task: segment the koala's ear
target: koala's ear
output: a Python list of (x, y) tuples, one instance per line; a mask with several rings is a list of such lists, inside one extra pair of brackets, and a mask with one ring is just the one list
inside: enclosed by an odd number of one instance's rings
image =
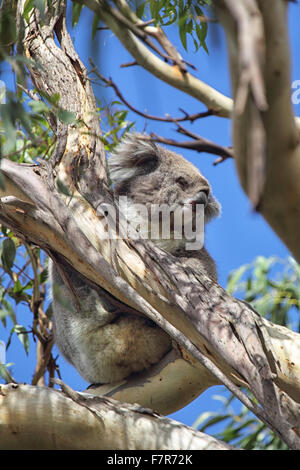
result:
[(118, 146), (108, 159), (108, 163), (111, 181), (119, 181), (128, 179), (134, 176), (151, 173), (153, 171), (158, 167), (159, 163), (158, 147), (153, 143), (142, 139), (143, 134), (133, 133), (127, 135)]

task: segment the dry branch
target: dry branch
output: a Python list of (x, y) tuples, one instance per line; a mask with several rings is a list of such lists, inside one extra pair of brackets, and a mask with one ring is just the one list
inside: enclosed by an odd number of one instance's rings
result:
[(193, 114), (189, 114), (182, 110), (184, 116), (178, 117), (172, 117), (168, 115), (164, 116), (155, 116), (141, 111), (136, 108), (130, 103), (126, 99), (123, 95), (118, 87), (111, 78), (107, 79), (102, 75), (100, 73), (93, 62), (90, 58), (90, 62), (93, 67), (90, 73), (94, 73), (98, 78), (108, 86), (112, 87), (118, 97), (126, 106), (126, 107), (142, 117), (152, 120), (169, 123), (174, 122), (179, 122), (188, 121), (193, 122), (199, 119), (217, 114), (214, 111), (210, 110)]
[[(179, 148), (183, 148), (197, 151), (198, 152), (205, 152), (210, 154), (219, 155), (220, 158), (213, 163), (216, 164), (229, 158), (234, 158), (233, 150), (228, 147), (226, 147), (216, 144), (216, 143), (202, 137), (194, 134), (193, 140), (189, 141), (178, 141), (160, 136), (152, 132), (149, 137), (145, 136), (144, 139), (163, 144), (170, 146), (174, 146)], [(190, 132), (186, 131), (190, 136), (192, 136)]]

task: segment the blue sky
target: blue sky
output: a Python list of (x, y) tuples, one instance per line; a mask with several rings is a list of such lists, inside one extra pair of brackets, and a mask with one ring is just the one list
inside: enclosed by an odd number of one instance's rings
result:
[[(218, 267), (220, 284), (225, 287), (229, 273), (243, 264), (251, 262), (259, 255), (268, 257), (274, 255), (285, 258), (290, 253), (260, 215), (253, 212), (248, 200), (241, 189), (236, 174), (233, 161), (228, 160), (216, 166), (212, 166), (216, 156), (184, 150), (173, 149), (181, 153), (198, 167), (210, 181), (215, 195), (222, 205), (222, 216), (208, 226), (206, 236), (206, 246), (216, 261)], [(97, 45), (90, 49), (91, 26), (91, 15), (87, 10), (83, 13), (79, 24), (72, 33), (76, 49), (84, 63), (90, 68), (88, 59), (91, 55), (104, 76), (113, 78), (128, 101), (137, 108), (155, 115), (169, 114), (178, 117), (180, 107), (191, 114), (206, 109), (201, 103), (161, 82), (139, 67), (120, 68), (119, 64), (129, 62), (132, 58), (110, 31), (97, 32)], [(209, 55), (201, 48), (195, 55), (193, 43), (189, 43), (188, 54), (181, 45), (175, 27), (170, 27), (166, 31), (185, 58), (197, 67), (195, 74), (202, 80), (227, 95), (231, 95), (225, 40), (222, 30), (217, 25), (211, 25), (207, 43)], [(211, 117), (194, 122), (189, 128), (204, 137), (226, 146), (231, 144), (231, 129), (229, 120), (220, 118)], [(222, 394), (222, 388), (214, 387), (205, 393), (186, 408), (172, 415), (176, 419), (190, 425), (194, 422), (200, 413), (218, 408), (220, 403), (212, 398), (214, 393)], [(18, 380), (29, 382), (33, 371), (33, 357), (25, 357), (22, 347), (16, 339), (8, 350), (7, 361), (15, 363), (12, 369), (14, 375)], [(300, 79), (300, 63), (297, 57), (300, 49), (299, 20), (300, 5), (291, 3), (289, 9), (289, 21), (293, 63), (292, 80)], [(135, 128), (139, 131), (154, 132), (173, 139), (180, 138), (173, 125), (149, 121), (145, 130), (145, 120), (130, 112), (127, 118), (136, 122)], [(75, 389), (80, 390), (84, 389), (86, 384), (77, 373), (64, 359), (60, 357), (59, 362), (63, 380)], [(93, 89), (97, 97), (103, 103), (115, 98), (114, 91), (97, 86)], [(32, 323), (29, 312), (24, 312), (20, 321), (24, 326)], [(0, 324), (0, 339), (7, 339), (7, 334)], [(3, 79), (11, 82), (11, 75), (3, 75)], [(295, 114), (299, 114), (299, 105), (295, 107)]]

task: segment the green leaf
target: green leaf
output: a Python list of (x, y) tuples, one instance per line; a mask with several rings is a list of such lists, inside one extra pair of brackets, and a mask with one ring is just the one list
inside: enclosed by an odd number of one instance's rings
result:
[(46, 268), (40, 273), (39, 278), (39, 283), (41, 284), (45, 283), (48, 279), (48, 269)]
[(51, 95), (41, 90), (39, 90), (39, 95), (43, 98), (47, 100), (52, 106), (57, 107), (60, 99), (60, 94), (58, 93), (54, 93)]
[(0, 113), (2, 121), (2, 127), (3, 125), (5, 139), (2, 151), (5, 155), (13, 152), (16, 144), (16, 137), (17, 133), (15, 124), (15, 120), (14, 120), (11, 106), (11, 102), (4, 104), (0, 104)]
[(193, 424), (192, 427), (196, 429), (204, 422), (208, 420), (208, 419), (213, 416), (214, 418), (216, 414), (215, 412), (206, 411), (208, 412), (203, 412), (197, 419)]
[(6, 310), (2, 309), (0, 309), (0, 320), (5, 328), (6, 328), (6, 317), (8, 316), (8, 312)]
[(32, 100), (27, 104), (31, 107), (32, 111), (38, 114), (44, 113), (48, 113), (49, 112), (49, 108), (48, 107), (44, 102), (39, 100), (39, 101)]
[(208, 52), (208, 50), (205, 41), (207, 34), (207, 23), (201, 23), (201, 25), (200, 25), (196, 23), (195, 28), (195, 30), (201, 46)]
[(179, 27), (179, 34), (181, 42), (185, 50), (187, 51), (187, 42), (185, 25), (183, 25)]
[(144, 14), (145, 10), (146, 2), (140, 2), (142, 3), (137, 3), (136, 8), (136, 14), (140, 19)]
[(5, 317), (6, 316), (9, 316), (11, 319), (14, 325), (17, 324), (17, 321), (15, 313), (10, 302), (9, 303), (6, 299), (2, 299), (1, 301), (3, 308), (0, 310), (3, 312), (3, 316), (5, 311), (6, 313)]
[(249, 265), (244, 265), (242, 266), (236, 270), (234, 272), (230, 273), (229, 278), (226, 289), (230, 294), (234, 293), (237, 288), (237, 285), (240, 280), (240, 279), (247, 270), (249, 267)]
[(27, 23), (29, 20), (29, 15), (31, 11), (34, 7), (34, 0), (26, 0), (23, 11), (23, 15)]
[(84, 6), (83, 4), (79, 4), (79, 3), (72, 2), (72, 25), (73, 27), (77, 25), (79, 21), (81, 12)]
[(72, 195), (69, 190), (67, 186), (63, 183), (61, 179), (58, 178), (57, 183), (57, 187), (58, 191), (67, 196), (69, 196), (71, 197)]
[(213, 416), (205, 422), (197, 429), (202, 432), (203, 432), (209, 427), (219, 423), (226, 420), (232, 416), (228, 415), (221, 415), (214, 413), (214, 416)]
[(185, 27), (187, 33), (191, 34), (193, 30), (193, 22), (194, 21), (190, 20), (186, 22)]
[(149, 4), (150, 8), (150, 10), (152, 18), (157, 19), (159, 10), (159, 2), (156, 0), (150, 0)]
[(0, 169), (0, 189), (5, 190), (5, 178), (2, 171)]
[(8, 383), (11, 381), (11, 377), (8, 371), (7, 370), (7, 366), (3, 365), (5, 364), (0, 363), (0, 376)]
[(3, 266), (5, 270), (9, 270), (12, 268), (16, 254), (16, 249), (14, 241), (10, 238), (6, 238), (2, 243), (2, 247), (1, 260)]
[(25, 350), (26, 354), (28, 354), (29, 350), (29, 337), (27, 331), (24, 326), (20, 325), (15, 325), (13, 329), (14, 329), (14, 331), (17, 335), (23, 346)]
[(67, 111), (67, 110), (60, 109), (58, 110), (57, 111), (57, 117), (63, 122), (67, 124), (72, 124), (76, 120), (76, 116), (74, 112)]
[(96, 39), (95, 38), (97, 31), (98, 26), (100, 19), (95, 13), (92, 24), (92, 39)]

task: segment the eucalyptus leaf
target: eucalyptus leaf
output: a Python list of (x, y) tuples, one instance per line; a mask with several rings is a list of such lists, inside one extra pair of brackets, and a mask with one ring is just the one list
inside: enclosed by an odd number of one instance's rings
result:
[(23, 13), (24, 19), (27, 21), (25, 22), (29, 22), (29, 15), (31, 11), (34, 7), (34, 0), (26, 0), (25, 5), (24, 3)]
[(75, 3), (77, 2), (72, 2), (72, 26), (76, 26), (78, 24), (80, 17), (81, 12), (84, 6), (83, 4)]
[(7, 368), (4, 364), (0, 363), (0, 375), (8, 384), (11, 380), (11, 377), (8, 371), (7, 372)]
[(58, 109), (57, 112), (57, 117), (63, 122), (67, 124), (72, 124), (76, 120), (76, 116), (75, 113), (66, 110), (60, 109)]
[(47, 113), (49, 112), (49, 108), (48, 107), (44, 102), (40, 100), (38, 101), (33, 100), (28, 103), (28, 104), (31, 108), (33, 112), (40, 114), (41, 113)]
[(7, 238), (3, 240), (2, 245), (1, 262), (5, 270), (10, 270), (12, 267), (15, 259), (16, 253), (16, 247), (14, 242), (12, 238)]
[(14, 329), (14, 331), (17, 335), (23, 346), (27, 355), (28, 355), (29, 349), (29, 337), (27, 331), (24, 326), (20, 325), (15, 325), (13, 329)]

